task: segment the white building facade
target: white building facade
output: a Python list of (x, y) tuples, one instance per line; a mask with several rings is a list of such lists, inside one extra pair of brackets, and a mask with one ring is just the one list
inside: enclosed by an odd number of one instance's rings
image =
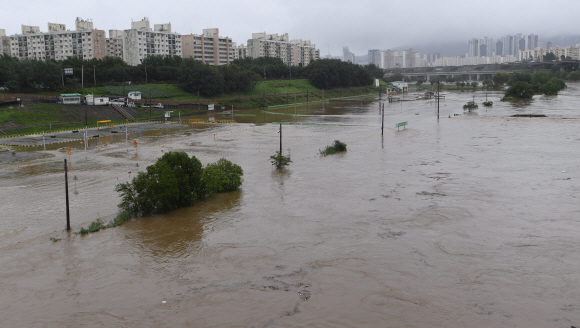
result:
[(204, 29), (202, 35), (197, 35), (193, 34), (181, 36), (182, 46), (182, 54), (183, 58), (192, 58), (213, 66), (226, 65), (230, 64), (238, 56), (236, 47), (231, 38), (219, 36), (219, 29), (215, 28)]
[(264, 57), (269, 57), (280, 58), (284, 64), (295, 66), (301, 65), (306, 66), (312, 61), (320, 59), (320, 52), (310, 40), (304, 40), (300, 39), (290, 40), (287, 33), (282, 35), (274, 34), (260, 33), (252, 33), (252, 39), (247, 40), (246, 55), (253, 58)]
[(77, 17), (76, 24), (77, 29), (72, 31), (66, 30), (66, 26), (62, 24), (48, 23), (48, 32), (41, 32), (39, 26), (30, 26), (22, 25), (22, 34), (13, 35), (9, 37), (9, 48), (11, 56), (21, 59), (31, 59), (44, 60), (48, 59), (61, 60), (71, 57), (84, 58), (82, 59), (102, 58), (106, 55), (105, 46), (105, 38), (104, 31), (93, 29), (92, 22), (84, 21)]
[(182, 51), (181, 34), (171, 32), (171, 24), (156, 24), (153, 31), (150, 27), (148, 17), (138, 22), (132, 22), (132, 28), (123, 32), (122, 45), (123, 43), (122, 52), (123, 60), (128, 64), (134, 66), (140, 64), (142, 60), (148, 56), (175, 56), (182, 57)]

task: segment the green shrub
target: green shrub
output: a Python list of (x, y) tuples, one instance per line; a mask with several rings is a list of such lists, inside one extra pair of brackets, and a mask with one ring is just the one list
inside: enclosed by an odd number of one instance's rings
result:
[(275, 155), (270, 156), (271, 161), (272, 165), (276, 166), (277, 169), (281, 169), (288, 165), (293, 161), (291, 161), (289, 156), (287, 157), (283, 155), (280, 151), (277, 151)]
[(198, 159), (193, 155), (190, 159), (185, 152), (168, 152), (158, 159), (156, 163), (147, 167), (146, 172), (141, 172), (129, 182), (116, 185), (116, 191), (121, 193), (121, 203), (118, 205), (122, 212), (126, 212), (130, 215), (149, 215), (157, 213), (166, 213), (175, 209), (193, 205), (196, 200), (216, 192), (236, 191), (242, 182), (243, 170), (237, 165), (225, 159), (220, 159), (217, 163), (209, 164), (204, 170)]
[(324, 156), (332, 154), (335, 154), (339, 152), (344, 152), (348, 149), (346, 144), (339, 141), (340, 140), (335, 140), (333, 144), (329, 146), (327, 146), (324, 150), (320, 150), (320, 154)]
[(215, 163), (208, 164), (203, 170), (202, 175), (202, 185), (203, 183), (205, 193), (210, 195), (216, 193), (235, 191), (240, 187), (243, 181), (243, 171), (241, 167), (224, 158), (222, 158)]
[(80, 229), (80, 234), (85, 234), (98, 231), (102, 229), (105, 229), (106, 227), (101, 219), (99, 218), (91, 223), (87, 229), (83, 228)]
[(141, 172), (130, 182), (120, 184), (116, 186), (116, 191), (121, 193), (121, 202), (118, 206), (123, 210), (135, 215), (148, 215), (156, 213), (166, 213), (175, 209), (192, 205), (195, 200), (203, 196), (203, 190), (201, 182), (202, 166), (199, 160), (193, 155), (190, 159), (185, 152), (167, 152), (156, 163), (147, 167), (146, 172)]

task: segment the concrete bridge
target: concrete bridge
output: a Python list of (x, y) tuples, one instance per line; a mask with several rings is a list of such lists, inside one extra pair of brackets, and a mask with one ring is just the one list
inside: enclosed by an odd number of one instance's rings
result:
[(428, 81), (433, 78), (443, 81), (451, 77), (455, 79), (456, 77), (460, 76), (462, 80), (466, 80), (481, 81), (487, 79), (492, 79), (494, 75), (498, 73), (503, 72), (510, 74), (515, 71), (509, 70), (503, 70), (501, 71), (488, 71), (484, 72), (478, 71), (456, 72), (449, 72), (441, 71), (426, 73), (402, 73), (405, 77), (409, 77), (413, 81), (421, 79), (424, 81)]
[(571, 67), (580, 68), (580, 60), (568, 60), (564, 61), (540, 62), (505, 63), (499, 64), (474, 65), (458, 66), (425, 67), (405, 68), (398, 68), (384, 69), (387, 76), (392, 74), (399, 73), (414, 80), (421, 78), (427, 82), (432, 78), (436, 78), (442, 80), (452, 77), (462, 76), (464, 80), (479, 80), (492, 79), (495, 74), (502, 72), (510, 74), (516, 72), (536, 72), (540, 70), (553, 70), (555, 66), (562, 71), (567, 67)]

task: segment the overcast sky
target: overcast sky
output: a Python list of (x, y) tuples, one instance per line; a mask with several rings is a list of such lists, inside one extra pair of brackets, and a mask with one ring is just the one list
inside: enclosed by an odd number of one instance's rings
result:
[(66, 24), (67, 29), (74, 29), (75, 18), (92, 19), (95, 28), (104, 30), (115, 29), (129, 29), (131, 21), (149, 17), (151, 25), (171, 22), (173, 31), (183, 34), (202, 34), (202, 29), (212, 27), (219, 28), (221, 36), (231, 37), (234, 42), (246, 44), (252, 33), (264, 31), (270, 34), (288, 33), (291, 39), (311, 40), (321, 50), (321, 56), (327, 55), (342, 56), (342, 47), (347, 46), (358, 55), (366, 54), (369, 49), (386, 49), (404, 46), (418, 47), (423, 44), (440, 42), (465, 41), (467, 52), (467, 39), (488, 36), (494, 38), (508, 34), (538, 34), (541, 41), (556, 34), (580, 34), (580, 0), (425, 0), (250, 0), (234, 1), (216, 0), (210, 1), (90, 0), (26, 1), (0, 0), (0, 29), (5, 29), (8, 35), (20, 33), (21, 24), (39, 26), (42, 31), (47, 31), (47, 22)]

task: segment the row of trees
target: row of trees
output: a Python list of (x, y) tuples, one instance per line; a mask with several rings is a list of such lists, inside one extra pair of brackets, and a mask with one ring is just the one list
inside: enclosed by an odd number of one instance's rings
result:
[(535, 94), (557, 95), (560, 90), (564, 89), (566, 85), (564, 81), (554, 76), (551, 72), (545, 71), (540, 71), (532, 74), (528, 73), (512, 73), (506, 83), (510, 86), (507, 90), (505, 94), (504, 100), (533, 98), (531, 97)]
[[(70, 58), (61, 61), (49, 60), (20, 60), (3, 54), (0, 58), (0, 86), (7, 87), (10, 91), (23, 92), (56, 91), (61, 90), (79, 90), (82, 84), (86, 87), (109, 85), (118, 85), (126, 81), (136, 84), (156, 82), (179, 83), (186, 90), (192, 92), (198, 92), (202, 95), (209, 96), (222, 92), (239, 91), (247, 91), (254, 88), (260, 76), (250, 70), (234, 65), (214, 67), (192, 59), (184, 59), (179, 57), (163, 56), (151, 56), (144, 59), (141, 64), (134, 66), (127, 65), (120, 57), (106, 57), (102, 59), (90, 59)], [(73, 75), (63, 75), (63, 68), (73, 68)]]
[[(255, 58), (246, 58), (233, 61), (230, 65), (213, 66), (188, 58), (165, 56), (149, 56), (136, 66), (127, 65), (120, 57), (107, 57), (100, 59), (69, 58), (61, 61), (20, 60), (3, 54), (0, 58), (0, 85), (14, 92), (66, 91), (79, 90), (82, 84), (86, 87), (109, 85), (118, 85), (129, 80), (133, 84), (164, 82), (169, 83), (178, 83), (182, 89), (205, 96), (213, 96), (221, 93), (236, 92), (246, 92), (252, 90), (261, 79), (306, 78), (316, 87), (327, 89), (335, 87), (365, 86), (371, 84), (373, 77), (380, 78), (384, 75), (383, 71), (374, 65), (364, 67), (339, 60), (320, 60), (311, 62), (308, 66), (288, 66), (279, 59), (267, 57)], [(63, 68), (73, 68), (73, 75), (63, 75)]]

